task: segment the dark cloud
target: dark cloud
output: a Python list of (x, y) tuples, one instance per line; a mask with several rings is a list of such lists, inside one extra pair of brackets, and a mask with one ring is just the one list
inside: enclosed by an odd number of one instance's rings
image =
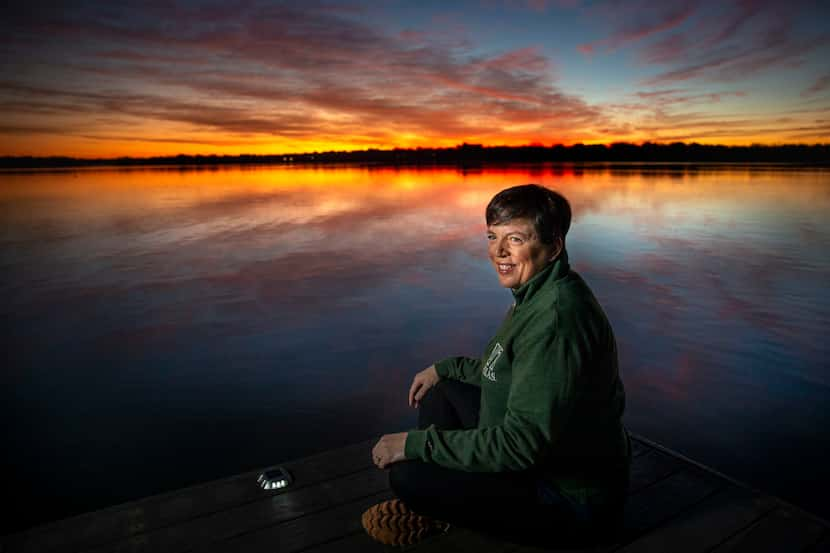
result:
[(579, 48), (583, 53), (590, 54), (600, 50), (613, 50), (626, 45), (680, 26), (692, 16), (699, 2), (686, 0), (662, 2), (658, 4), (641, 0), (637, 2), (620, 3), (612, 2), (598, 8), (598, 15), (623, 22), (618, 29), (609, 37), (595, 42), (583, 44)]
[(815, 95), (820, 93), (830, 88), (830, 72), (817, 78), (814, 83), (802, 92), (802, 96), (806, 97)]
[[(207, 136), (201, 139), (195, 138), (187, 138), (171, 136), (167, 137), (157, 136), (139, 136), (108, 134), (79, 134), (80, 137), (91, 140), (100, 141), (132, 142), (153, 143), (176, 144), (190, 144), (216, 146), (230, 146), (251, 144), (249, 139), (225, 140), (220, 139), (214, 136)], [(55, 129), (51, 132), (59, 133), (62, 129)]]
[(653, 105), (664, 107), (672, 105), (685, 104), (712, 103), (720, 102), (722, 98), (729, 97), (745, 97), (747, 92), (741, 91), (727, 91), (715, 93), (692, 93), (683, 89), (669, 89), (665, 90), (638, 92), (634, 95), (647, 101)]
[(57, 125), (52, 125), (44, 124), (40, 125), (36, 124), (25, 125), (5, 124), (0, 124), (0, 134), (14, 135), (23, 134), (53, 134), (62, 132), (63, 128)]
[[(821, 142), (827, 131), (827, 126), (822, 119), (822, 114), (827, 112), (827, 107), (786, 110), (776, 114), (746, 111), (733, 115), (728, 112), (713, 114), (708, 107), (719, 103), (740, 102), (755, 95), (743, 90), (727, 90), (711, 93), (698, 93), (689, 88), (669, 88), (633, 93), (636, 101), (609, 105), (605, 107), (626, 114), (637, 114), (638, 122), (628, 128), (629, 132), (647, 136), (652, 140), (665, 141), (723, 141), (728, 142), (753, 137), (753, 141), (766, 141)], [(625, 127), (617, 127), (622, 132)]]
[(696, 1), (672, 0), (656, 5), (644, 2), (602, 4), (592, 10), (594, 16), (614, 22), (615, 29), (610, 36), (581, 46), (583, 52), (596, 53), (628, 46), (637, 46), (639, 59), (648, 66), (670, 66), (644, 82), (648, 86), (660, 86), (695, 79), (724, 82), (741, 79), (769, 69), (791, 67), (800, 63), (807, 55), (828, 44), (830, 33), (820, 29), (808, 32), (796, 27), (797, 18), (805, 16), (818, 17), (814, 3), (798, 1), (785, 5), (767, 0), (750, 0), (714, 5)]
[(701, 13), (695, 26), (685, 31), (665, 38), (644, 48), (641, 60), (648, 64), (673, 64), (673, 68), (659, 73), (646, 81), (646, 85), (657, 86), (695, 79), (724, 82), (742, 79), (770, 69), (797, 66), (808, 55), (830, 43), (830, 33), (822, 32), (805, 33), (796, 29), (794, 13), (799, 10), (782, 10), (778, 4), (750, 1), (730, 5), (731, 11), (725, 19), (722, 14)]

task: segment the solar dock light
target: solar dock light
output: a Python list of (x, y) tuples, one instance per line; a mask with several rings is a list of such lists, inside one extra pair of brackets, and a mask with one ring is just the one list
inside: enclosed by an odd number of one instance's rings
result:
[(285, 488), (291, 484), (293, 480), (289, 472), (284, 467), (273, 467), (266, 470), (259, 475), (257, 481), (264, 490), (273, 490)]

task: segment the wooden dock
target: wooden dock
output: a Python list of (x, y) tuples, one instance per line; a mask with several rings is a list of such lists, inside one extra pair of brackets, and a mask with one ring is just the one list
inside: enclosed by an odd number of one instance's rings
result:
[[(0, 553), (35, 552), (65, 553), (72, 552), (173, 552), (196, 551), (221, 552), (317, 553), (401, 550), (373, 542), (362, 530), (359, 516), (368, 507), (391, 496), (385, 472), (374, 468), (370, 458), (371, 442), (366, 442), (283, 464), (294, 476), (294, 484), (282, 490), (264, 491), (257, 485), (258, 470), (47, 524), (0, 539)], [(645, 439), (635, 436), (631, 483), (623, 533), (614, 545), (588, 549), (592, 551), (695, 553), (830, 552), (830, 525), (825, 521), (773, 497), (747, 487)], [(448, 533), (403, 549), (420, 553), (447, 551), (486, 553), (528, 553), (540, 550), (501, 541), (456, 527)]]

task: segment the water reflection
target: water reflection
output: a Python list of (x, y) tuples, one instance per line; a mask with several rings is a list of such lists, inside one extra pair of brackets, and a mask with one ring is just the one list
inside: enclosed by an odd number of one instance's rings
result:
[[(634, 430), (827, 515), (813, 490), (829, 483), (823, 467), (830, 382), (826, 369), (830, 263), (830, 184), (827, 171), (770, 167), (560, 165), (479, 169), (307, 168), (76, 171), (0, 175), (0, 311), (8, 361), (0, 397), (6, 428), (5, 484), (17, 494), (48, 500), (52, 512), (21, 512), (19, 525), (248, 469), (410, 426), (415, 421), (404, 396), (413, 371), (454, 352), (478, 355), (510, 302), (485, 260), (483, 209), (494, 192), (521, 182), (540, 182), (564, 193), (574, 205), (574, 225), (567, 241), (573, 266), (591, 283), (616, 328), (629, 403), (626, 422)], [(58, 490), (41, 484), (46, 463), (57, 463), (74, 477)], [(120, 488), (111, 486), (113, 475), (127, 471), (134, 476)]]

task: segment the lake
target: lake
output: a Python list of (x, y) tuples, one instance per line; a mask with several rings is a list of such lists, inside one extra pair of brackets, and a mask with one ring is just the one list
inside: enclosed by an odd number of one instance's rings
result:
[(572, 203), (575, 218), (566, 243), (572, 265), (590, 284), (615, 327), (627, 400), (625, 422), (632, 431), (815, 512), (830, 516), (822, 490), (829, 489), (830, 413), (830, 173), (829, 169), (758, 165), (563, 165), (488, 168), (272, 167), (102, 169), (0, 173), (0, 304), (5, 362), (0, 385), (0, 416), (3, 422), (3, 488), (15, 509), (0, 528), (3, 532), (317, 452), (414, 426), (415, 412), (407, 406), (407, 390), (413, 373), (450, 354), (479, 355), (512, 301), (486, 260), (484, 207), (495, 192), (516, 184), (537, 182), (562, 192)]

